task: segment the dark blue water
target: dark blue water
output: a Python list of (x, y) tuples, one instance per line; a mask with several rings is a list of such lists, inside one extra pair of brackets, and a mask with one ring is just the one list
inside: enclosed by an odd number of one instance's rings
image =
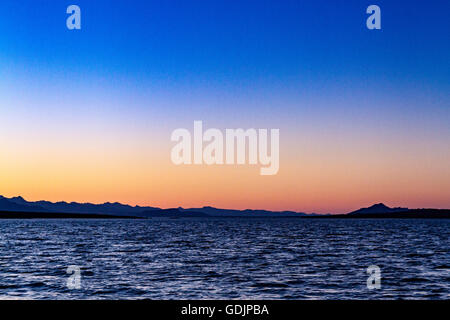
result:
[[(449, 299), (450, 292), (449, 220), (332, 220), (266, 219), (185, 219), (173, 220), (4, 220), (0, 222), (0, 299), (30, 298), (35, 299), (142, 299), (391, 299)], [(68, 289), (66, 268), (72, 264), (81, 267), (81, 289)], [(381, 271), (381, 288), (370, 290), (366, 286), (368, 275), (365, 269), (371, 265), (378, 265)]]

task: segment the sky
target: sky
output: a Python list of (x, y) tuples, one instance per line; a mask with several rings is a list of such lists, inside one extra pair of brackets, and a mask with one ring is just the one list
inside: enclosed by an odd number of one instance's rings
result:
[[(165, 207), (197, 207), (209, 205), (223, 208), (289, 210), (323, 213), (341, 213), (380, 202), (392, 206), (450, 208), (450, 25), (448, 1), (310, 1), (296, 0), (274, 1), (171, 1), (84, 1), (2, 0), (0, 5), (0, 194), (7, 196), (21, 195), (28, 200), (72, 201), (101, 203), (106, 201)], [(280, 170), (275, 176), (260, 176), (258, 165), (235, 166), (175, 165), (170, 160), (172, 130), (179, 128), (193, 129), (194, 120), (202, 120), (204, 128), (276, 128), (280, 130)], [(71, 3), (81, 7), (81, 30), (68, 30), (66, 9)], [(371, 3), (381, 7), (381, 30), (368, 30), (366, 9)]]

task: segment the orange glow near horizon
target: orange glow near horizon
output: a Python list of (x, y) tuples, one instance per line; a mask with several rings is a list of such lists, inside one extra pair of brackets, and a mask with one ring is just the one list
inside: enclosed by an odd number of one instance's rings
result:
[[(317, 145), (313, 148), (307, 144), (295, 150), (293, 141), (287, 141), (281, 149), (280, 170), (276, 176), (259, 176), (259, 166), (205, 166), (176, 166), (170, 162), (170, 144), (164, 147), (158, 146), (158, 152), (131, 145), (125, 153), (123, 148), (114, 148), (106, 142), (101, 147), (97, 147), (87, 139), (77, 148), (74, 143), (60, 146), (57, 150), (46, 147), (45, 143), (30, 149), (15, 147), (8, 157), (0, 160), (1, 175), (0, 194), (9, 197), (20, 195), (31, 202), (39, 200), (100, 203), (117, 201), (126, 204), (167, 208), (172, 207), (195, 207), (210, 206), (232, 209), (247, 209), (292, 210), (311, 213), (342, 213), (381, 202), (390, 206), (450, 208), (450, 188), (449, 169), (442, 161), (441, 166), (432, 165), (435, 155), (423, 154), (406, 157), (402, 150), (389, 149), (380, 154), (371, 145), (357, 142), (345, 146)], [(157, 142), (148, 142), (156, 148)]]

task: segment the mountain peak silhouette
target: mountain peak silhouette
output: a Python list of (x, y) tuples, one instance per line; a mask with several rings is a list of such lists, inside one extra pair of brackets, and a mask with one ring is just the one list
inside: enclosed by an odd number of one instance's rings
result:
[(391, 208), (387, 206), (383, 203), (378, 203), (376, 204), (375, 204), (368, 208), (386, 209), (391, 209)]
[(402, 212), (410, 210), (407, 208), (400, 208), (402, 207), (391, 208), (387, 206), (383, 203), (378, 203), (366, 208), (362, 208), (355, 211), (349, 213), (350, 215), (357, 214), (371, 214), (378, 213), (376, 214), (385, 213)]

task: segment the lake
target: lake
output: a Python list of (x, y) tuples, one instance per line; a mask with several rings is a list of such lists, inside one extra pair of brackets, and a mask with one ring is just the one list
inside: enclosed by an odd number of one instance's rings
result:
[[(66, 220), (0, 220), (0, 299), (264, 299), (450, 299), (449, 219), (369, 219), (229, 218), (188, 218), (184, 219), (113, 220), (70, 219)], [(381, 272), (381, 288), (369, 290), (367, 286), (367, 267), (377, 265)], [(78, 274), (67, 274), (69, 265), (79, 269), (80, 289), (68, 288), (67, 281)]]

